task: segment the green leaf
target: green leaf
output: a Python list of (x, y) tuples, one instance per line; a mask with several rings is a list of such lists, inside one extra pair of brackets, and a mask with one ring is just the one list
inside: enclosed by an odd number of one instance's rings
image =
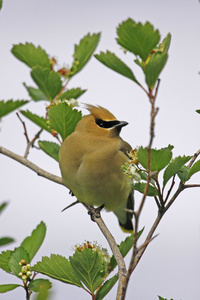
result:
[(189, 179), (188, 177), (190, 169), (186, 166), (185, 165), (180, 169), (181, 170), (177, 172), (177, 174), (179, 177), (181, 181), (181, 182), (185, 182)]
[(200, 114), (200, 109), (199, 109), (197, 110), (195, 111)]
[(16, 284), (2, 284), (4, 285), (0, 285), (0, 293), (5, 293), (13, 290), (22, 285)]
[[(165, 168), (166, 166), (170, 161), (172, 157), (172, 152), (173, 146), (169, 145), (168, 147), (162, 148), (158, 150), (156, 149), (151, 149), (151, 172), (155, 172), (156, 171), (158, 172)], [(140, 147), (138, 151), (138, 158), (141, 165), (147, 170), (148, 166), (148, 153), (147, 148)]]
[(36, 298), (33, 299), (36, 300), (46, 300), (50, 299), (49, 296), (50, 292), (49, 294), (49, 289), (48, 289), (44, 287), (42, 287), (36, 297)]
[(39, 66), (44, 67), (50, 69), (51, 66), (50, 63), (47, 53), (39, 46), (36, 48), (32, 43), (28, 43), (22, 44), (21, 43), (17, 45), (14, 45), (11, 51), (15, 57), (22, 61), (23, 62), (27, 65), (32, 68), (35, 66)]
[(50, 258), (48, 257), (43, 257), (41, 262), (39, 262), (31, 268), (35, 271), (43, 274), (55, 279), (63, 282), (81, 287), (83, 287), (82, 283), (77, 275), (74, 271), (69, 261), (64, 257), (59, 255), (51, 254)]
[(92, 249), (86, 248), (82, 251), (76, 251), (73, 256), (74, 257), (70, 257), (70, 262), (73, 269), (79, 277), (81, 281), (91, 292), (92, 293), (94, 293), (97, 288), (101, 285), (104, 280), (104, 276), (106, 275), (107, 269), (107, 265), (100, 254), (96, 251), (93, 252)]
[(9, 273), (11, 273), (11, 271), (9, 267), (9, 259), (12, 251), (10, 250), (6, 250), (8, 251), (4, 251), (0, 253), (0, 268)]
[[(133, 184), (133, 189), (138, 191), (143, 194), (144, 194), (144, 192), (146, 187), (146, 183), (140, 182)], [(157, 196), (158, 194), (158, 190), (157, 192), (156, 188), (151, 185), (150, 184), (147, 192), (147, 196)]]
[(200, 171), (200, 160), (198, 160), (198, 161), (194, 163), (192, 167), (191, 167), (189, 171), (189, 175), (187, 180), (190, 180), (188, 179), (192, 177), (191, 176)]
[(192, 156), (182, 156), (184, 157), (179, 156), (177, 157), (171, 161), (165, 170), (163, 177), (163, 188), (171, 177), (175, 175), (178, 171), (180, 171), (183, 165), (188, 162), (191, 157)]
[(21, 110), (20, 113), (24, 115), (27, 118), (37, 125), (41, 128), (49, 132), (51, 132), (51, 129), (48, 127), (46, 119), (35, 114), (34, 114), (28, 110), (27, 111)]
[(42, 244), (45, 237), (46, 231), (46, 225), (42, 222), (35, 228), (37, 229), (33, 230), (31, 236), (28, 237), (24, 239), (25, 240), (21, 243), (21, 247), (23, 247), (28, 253), (31, 261), (35, 255), (38, 251)]
[(154, 86), (159, 77), (159, 76), (167, 61), (168, 57), (168, 56), (167, 52), (161, 52), (163, 53), (157, 52), (155, 53), (153, 53), (151, 57), (146, 66), (145, 71), (146, 82), (149, 88), (152, 89), (153, 89)]
[(24, 83), (23, 83), (29, 94), (29, 95), (32, 99), (33, 100), (35, 101), (48, 100), (48, 97), (39, 89), (32, 87), (28, 86)]
[(73, 53), (74, 60), (68, 76), (70, 78), (76, 74), (81, 70), (91, 57), (97, 46), (100, 38), (100, 33), (91, 35), (89, 34), (82, 38), (79, 44), (80, 45), (75, 45), (75, 46), (74, 55)]
[(2, 237), (4, 238), (0, 238), (0, 246), (1, 246), (14, 242), (14, 239), (9, 237)]
[(61, 94), (59, 97), (60, 100), (64, 100), (77, 99), (88, 90), (83, 90), (80, 88), (74, 88), (69, 90), (68, 90)]
[(147, 22), (143, 25), (140, 23), (136, 23), (131, 19), (126, 20), (126, 21), (119, 25), (117, 32), (118, 35), (117, 42), (124, 48), (138, 56), (144, 61), (146, 61), (149, 56), (150, 55), (152, 50), (156, 47), (160, 39), (160, 35), (158, 30), (154, 30), (153, 26), (148, 22)]
[(171, 41), (171, 35), (169, 32), (168, 34), (163, 40), (159, 46), (159, 48), (163, 49), (162, 50), (162, 51), (167, 52), (169, 48)]
[(33, 280), (32, 280), (28, 286), (32, 291), (36, 292), (40, 292), (41, 289), (50, 289), (52, 286), (51, 282), (47, 279), (35, 279)]
[(49, 108), (49, 117), (50, 127), (58, 132), (61, 136), (63, 141), (68, 136), (74, 131), (77, 124), (80, 120), (81, 120), (82, 116), (81, 112), (77, 111), (76, 109), (72, 109), (67, 103), (58, 103), (60, 104), (55, 104)]
[(17, 247), (19, 248), (15, 248), (15, 250), (11, 252), (9, 259), (9, 263), (8, 264), (11, 271), (15, 276), (19, 277), (19, 273), (21, 272), (21, 266), (19, 264), (22, 259), (24, 259), (28, 265), (29, 262), (30, 264), (30, 258), (28, 252), (22, 247)]
[(33, 79), (38, 86), (41, 91), (45, 94), (47, 98), (51, 101), (58, 95), (61, 90), (62, 86), (62, 82), (59, 74), (52, 70), (51, 72), (48, 68), (44, 68), (39, 66), (34, 66), (31, 72), (31, 75)]
[(1, 118), (6, 115), (17, 109), (22, 106), (26, 104), (27, 102), (28, 104), (28, 101), (22, 100), (12, 101), (14, 100), (9, 100), (6, 102), (5, 103), (2, 99), (2, 101), (0, 101), (0, 118)]
[(2, 213), (4, 209), (5, 209), (8, 204), (8, 202), (3, 202), (0, 206), (0, 213)]
[(110, 291), (113, 287), (117, 281), (118, 279), (118, 275), (114, 275), (113, 277), (108, 280), (102, 285), (97, 294), (96, 300), (102, 300)]
[(0, 0), (0, 11), (2, 9), (3, 1), (4, 0)]
[[(119, 248), (120, 251), (123, 257), (125, 257), (131, 249), (133, 246), (134, 237), (134, 233), (133, 233), (129, 236), (125, 239), (125, 240), (120, 243)], [(111, 258), (110, 265), (109, 274), (117, 265), (117, 263), (114, 257), (114, 254)], [(137, 239), (138, 237), (138, 240), (141, 235), (143, 231), (143, 228), (142, 230), (138, 232)]]
[(130, 68), (115, 55), (115, 54), (108, 51), (106, 53), (100, 52), (100, 54), (98, 55), (94, 55), (99, 61), (114, 71), (132, 80), (138, 84), (139, 84), (133, 73)]
[(57, 161), (59, 162), (59, 155), (60, 145), (59, 145), (56, 143), (51, 142), (47, 141), (40, 141), (42, 140), (38, 141), (39, 147), (47, 154), (53, 158)]

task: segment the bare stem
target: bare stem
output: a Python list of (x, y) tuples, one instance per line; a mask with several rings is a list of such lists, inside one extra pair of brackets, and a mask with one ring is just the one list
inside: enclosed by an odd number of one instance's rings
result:
[(119, 280), (118, 287), (117, 296), (116, 300), (120, 300), (123, 293), (123, 289), (125, 285), (126, 279), (126, 274), (127, 272), (126, 267), (123, 256), (122, 255), (113, 236), (105, 224), (99, 213), (97, 217), (97, 214), (93, 213), (95, 210), (93, 207), (89, 206), (84, 203), (82, 203), (86, 208), (88, 210), (92, 217), (92, 220), (96, 222), (99, 228), (103, 234), (107, 241), (116, 260), (118, 267), (118, 274)]
[(18, 113), (16, 113), (16, 114), (23, 126), (24, 130), (24, 134), (26, 138), (27, 144), (26, 150), (25, 151), (24, 158), (27, 158), (29, 153), (30, 148), (34, 146), (34, 142), (38, 139), (40, 135), (43, 130), (44, 129), (40, 129), (38, 132), (30, 142), (30, 140), (28, 136), (28, 134), (25, 122), (23, 121)]
[[(134, 269), (135, 262), (137, 261), (136, 259), (138, 256), (137, 239), (138, 241), (139, 220), (147, 195), (149, 187), (152, 174), (151, 173), (151, 150), (155, 133), (155, 118), (158, 112), (158, 108), (155, 107), (155, 101), (157, 96), (158, 90), (160, 84), (160, 80), (158, 80), (154, 96), (151, 89), (150, 91), (149, 89), (149, 93), (147, 93), (149, 100), (151, 104), (151, 109), (150, 130), (150, 138), (149, 143), (147, 149), (147, 166), (148, 176), (147, 181), (144, 192), (138, 211), (134, 213), (135, 221), (134, 239), (133, 246), (133, 250), (131, 259), (127, 273), (126, 278), (126, 279), (123, 289), (122, 288), (123, 293), (120, 299), (124, 300), (125, 298), (127, 288), (130, 277)], [(146, 244), (144, 245), (140, 251), (144, 251), (149, 243), (150, 239), (151, 240), (152, 236), (146, 240)]]

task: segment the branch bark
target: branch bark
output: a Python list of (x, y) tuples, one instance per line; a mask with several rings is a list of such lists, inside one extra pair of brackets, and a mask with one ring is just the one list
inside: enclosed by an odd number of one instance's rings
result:
[(57, 176), (42, 169), (27, 159), (5, 148), (1, 146), (0, 147), (0, 153), (15, 160), (23, 165), (27, 167), (39, 175), (47, 179), (59, 184), (64, 185), (64, 183), (62, 177)]

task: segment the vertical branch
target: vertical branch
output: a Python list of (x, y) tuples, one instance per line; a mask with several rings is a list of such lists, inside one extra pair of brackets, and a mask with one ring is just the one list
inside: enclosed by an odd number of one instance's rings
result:
[[(151, 112), (150, 117), (151, 115), (150, 124), (150, 138), (149, 143), (147, 149), (147, 166), (148, 176), (147, 181), (142, 199), (138, 209), (139, 210), (134, 213), (135, 221), (134, 239), (133, 246), (133, 250), (131, 259), (127, 273), (126, 278), (125, 284), (123, 288), (123, 293), (121, 298), (120, 299), (124, 300), (125, 298), (127, 288), (130, 277), (135, 267), (139, 261), (140, 260), (136, 260), (136, 259), (138, 255), (137, 243), (138, 237), (139, 223), (139, 219), (146, 199), (151, 177), (152, 176), (151, 171), (151, 150), (155, 133), (155, 118), (158, 112), (158, 108), (155, 107), (155, 101), (157, 96), (158, 90), (160, 84), (160, 80), (158, 80), (154, 96), (153, 94), (151, 89), (150, 89), (148, 94), (149, 100), (151, 104)], [(146, 246), (143, 247), (141, 251), (146, 248), (150, 241), (152, 236), (146, 240)]]

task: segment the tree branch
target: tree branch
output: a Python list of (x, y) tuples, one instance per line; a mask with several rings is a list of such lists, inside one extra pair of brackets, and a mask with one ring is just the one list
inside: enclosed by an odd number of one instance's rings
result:
[(11, 158), (18, 162), (27, 167), (36, 173), (40, 176), (59, 184), (64, 185), (64, 183), (62, 177), (57, 176), (42, 169), (27, 159), (5, 148), (1, 146), (0, 147), (0, 153), (1, 153), (6, 156)]

